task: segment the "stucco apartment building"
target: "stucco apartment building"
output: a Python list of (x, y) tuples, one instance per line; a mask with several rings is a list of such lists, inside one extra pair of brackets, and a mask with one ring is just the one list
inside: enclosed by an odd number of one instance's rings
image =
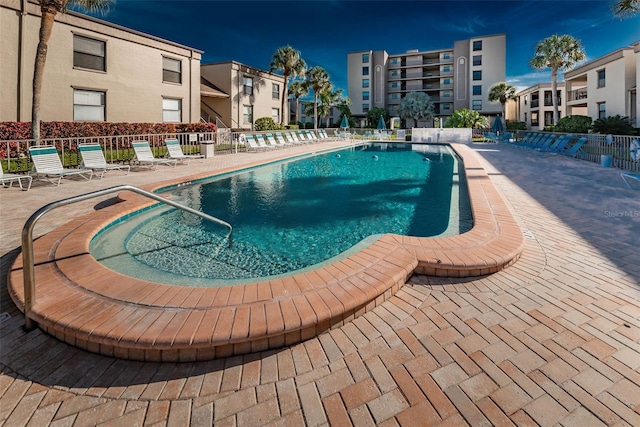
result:
[[(287, 111), (282, 117), (281, 104), (282, 96), (289, 96), (283, 93), (284, 87), (284, 77), (233, 61), (201, 65), (202, 91), (202, 102), (201, 106), (203, 118), (208, 121), (215, 121), (216, 116), (229, 128), (240, 130), (252, 130), (256, 119), (263, 117), (272, 117), (275, 123), (279, 123), (284, 116), (284, 124), (288, 123), (288, 115)], [(288, 102), (284, 102), (286, 111)]]
[[(637, 96), (637, 84), (640, 79), (640, 41), (631, 46), (619, 49), (588, 62), (564, 73), (564, 81), (558, 83), (560, 117), (575, 115), (590, 116), (592, 120), (618, 115), (629, 118), (633, 126), (640, 127), (640, 101)], [(509, 103), (510, 119), (526, 122), (528, 130), (543, 130), (545, 126), (552, 124), (551, 83), (540, 83), (517, 93), (515, 101)], [(538, 98), (538, 102), (532, 101)]]
[[(501, 113), (501, 104), (487, 101), (489, 90), (494, 84), (505, 80), (506, 68), (506, 35), (499, 34), (471, 38), (471, 39), (454, 42), (452, 47), (428, 51), (410, 50), (401, 54), (389, 54), (383, 50), (368, 50), (349, 53), (347, 58), (348, 64), (348, 95), (352, 102), (351, 109), (353, 115), (362, 119), (371, 108), (379, 107), (387, 109), (391, 116), (397, 116), (397, 108), (401, 100), (412, 91), (428, 93), (435, 105), (435, 116), (445, 119), (456, 110), (466, 108), (489, 116)], [(421, 121), (420, 127), (431, 123)]]
[[(71, 11), (57, 15), (48, 48), (42, 93), (41, 118), (46, 121), (172, 122), (196, 122), (200, 120), (200, 62), (202, 51), (142, 33)], [(38, 42), (40, 22), (40, 8), (37, 3), (25, 0), (0, 0), (0, 121), (31, 121), (32, 84), (35, 54)]]

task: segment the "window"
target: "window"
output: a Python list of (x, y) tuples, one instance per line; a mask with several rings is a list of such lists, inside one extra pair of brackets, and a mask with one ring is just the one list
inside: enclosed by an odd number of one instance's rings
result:
[(482, 71), (473, 71), (473, 81), (482, 80)]
[(272, 83), (272, 99), (280, 99), (280, 87), (278, 84)]
[(480, 85), (473, 85), (472, 92), (473, 95), (478, 96), (482, 95), (482, 86)]
[(443, 80), (443, 84), (446, 85), (450, 85), (451, 83), (451, 79), (449, 78), (447, 78)]
[(480, 100), (473, 100), (472, 103), (472, 110), (482, 110), (482, 101)]
[(604, 102), (602, 102), (597, 104), (598, 108), (598, 118), (601, 119), (605, 119), (606, 117), (606, 103)]
[(163, 82), (177, 83), (180, 84), (181, 82), (181, 68), (182, 62), (171, 58), (163, 57)]
[(362, 70), (362, 75), (364, 76), (368, 76), (369, 74), (369, 67), (367, 66), (368, 67), (363, 67)]
[(445, 72), (449, 72), (451, 71), (451, 67), (450, 65), (446, 65), (445, 67), (444, 65), (442, 71)]
[(250, 77), (243, 77), (243, 93), (246, 95), (253, 95), (253, 79)]
[(451, 57), (449, 53), (445, 53), (442, 55), (442, 59), (445, 60), (451, 59), (449, 58)]
[(446, 104), (442, 104), (442, 109), (445, 110), (450, 110), (451, 106), (451, 104), (445, 103)]
[(552, 125), (553, 123), (553, 111), (545, 111), (544, 114), (544, 124), (542, 125)]
[(473, 58), (473, 66), (481, 66), (482, 64), (482, 55), (474, 55)]
[(393, 58), (392, 60), (391, 58), (391, 62), (390, 60), (391, 65), (396, 65), (398, 64), (398, 60), (397, 58)]
[(253, 123), (253, 106), (248, 105), (244, 105), (243, 108), (243, 123), (247, 123), (249, 124)]
[(74, 89), (74, 121), (105, 121), (106, 117), (105, 112), (106, 101), (105, 103), (106, 92), (102, 91), (97, 91)]
[(362, 88), (369, 88), (369, 79), (363, 79), (362, 82)]
[(391, 99), (396, 100), (394, 99), (398, 99), (398, 94), (396, 93), (392, 94), (391, 95)]
[(181, 123), (181, 99), (169, 98), (163, 98), (163, 122)]
[(531, 125), (534, 126), (539, 126), (539, 113), (537, 112), (531, 112)]
[(106, 71), (105, 50), (106, 45), (104, 41), (96, 40), (78, 35), (73, 35), (73, 66), (75, 67), (101, 71)]
[(368, 63), (369, 61), (369, 54), (367, 53), (368, 54), (363, 54), (362, 57), (362, 62), (364, 63)]
[(369, 104), (367, 103), (365, 104), (363, 104), (363, 112), (368, 112), (370, 107), (369, 108)]
[(525, 95), (524, 98), (524, 105), (527, 105), (528, 99), (528, 95)]
[(526, 124), (527, 120), (527, 114), (525, 111), (524, 116), (524, 121)]
[(478, 51), (482, 50), (482, 40), (477, 40), (479, 41), (473, 41), (473, 51)]
[(392, 77), (397, 77), (399, 75), (398, 70), (391, 70), (390, 75)]
[(275, 123), (280, 123), (280, 109), (278, 108), (272, 108), (272, 118)]
[(605, 87), (606, 74), (604, 69), (597, 71), (597, 76), (598, 80), (597, 85), (598, 88)]
[(392, 88), (397, 88), (398, 86), (398, 82), (392, 82), (391, 85)]
[(442, 93), (442, 97), (444, 98), (448, 98), (452, 97), (452, 92), (450, 91), (443, 91)]
[(369, 100), (370, 93), (368, 92), (370, 91), (363, 91), (362, 96), (363, 101)]

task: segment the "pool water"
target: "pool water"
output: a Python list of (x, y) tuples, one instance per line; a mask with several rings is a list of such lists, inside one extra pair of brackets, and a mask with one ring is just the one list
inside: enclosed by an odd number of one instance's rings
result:
[(191, 185), (172, 189), (170, 193), (173, 200), (228, 222), (233, 226), (233, 244), (229, 247), (226, 228), (173, 208), (152, 209), (107, 228), (91, 241), (91, 254), (108, 267), (128, 275), (164, 283), (194, 286), (215, 286), (240, 283), (247, 280), (287, 274), (347, 255), (386, 233), (423, 237), (459, 234), (471, 229), (472, 221), (464, 177), (458, 173), (458, 159), (447, 145), (413, 145), (376, 143), (357, 148), (331, 152), (289, 161), (279, 162)]

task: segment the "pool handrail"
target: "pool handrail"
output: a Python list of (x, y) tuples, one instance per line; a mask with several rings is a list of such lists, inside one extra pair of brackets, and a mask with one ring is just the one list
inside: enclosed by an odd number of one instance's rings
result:
[(46, 213), (56, 208), (97, 197), (116, 192), (125, 191), (130, 191), (193, 214), (201, 217), (207, 220), (229, 228), (229, 233), (227, 237), (229, 241), (229, 247), (232, 247), (233, 235), (232, 237), (233, 229), (229, 223), (155, 194), (131, 185), (121, 185), (75, 196), (52, 202), (42, 207), (32, 214), (26, 221), (22, 231), (22, 248), (23, 270), (24, 298), (25, 329), (29, 331), (33, 330), (37, 326), (35, 321), (29, 318), (29, 314), (35, 303), (35, 269), (33, 245), (33, 230), (37, 221)]

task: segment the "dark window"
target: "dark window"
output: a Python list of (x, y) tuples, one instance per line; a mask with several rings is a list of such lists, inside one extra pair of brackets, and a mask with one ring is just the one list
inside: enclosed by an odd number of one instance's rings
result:
[(181, 68), (182, 62), (179, 60), (163, 57), (163, 82), (176, 83), (181, 84)]
[(604, 102), (596, 104), (598, 105), (598, 117), (599, 119), (603, 119), (606, 118), (606, 103)]
[(482, 55), (474, 55), (473, 58), (473, 65), (476, 66), (481, 66), (482, 64)]
[(597, 85), (598, 88), (605, 87), (606, 79), (606, 74), (604, 69), (597, 71), (598, 82)]
[(362, 75), (364, 76), (368, 76), (369, 74), (369, 67), (367, 66), (368, 67), (363, 67), (362, 70)]
[(369, 79), (363, 79), (362, 82), (362, 88), (369, 88)]
[(73, 66), (75, 67), (101, 71), (106, 71), (105, 50), (106, 44), (104, 41), (96, 40), (74, 34), (73, 43)]
[(243, 77), (243, 93), (246, 95), (253, 95), (253, 79), (249, 77)]
[(369, 100), (369, 95), (370, 97), (369, 91), (363, 91), (363, 93), (362, 97), (363, 101)]
[(369, 54), (363, 54), (362, 57), (362, 62), (364, 63), (368, 63), (369, 61)]
[(473, 51), (477, 51), (482, 50), (482, 40), (478, 40), (480, 41), (474, 41), (473, 44)]
[(482, 80), (482, 71), (473, 71), (473, 81)]
[(280, 94), (279, 85), (274, 83), (272, 85), (272, 99), (280, 99)]
[(480, 85), (473, 85), (473, 95), (480, 96), (478, 95), (482, 95), (482, 86)]

